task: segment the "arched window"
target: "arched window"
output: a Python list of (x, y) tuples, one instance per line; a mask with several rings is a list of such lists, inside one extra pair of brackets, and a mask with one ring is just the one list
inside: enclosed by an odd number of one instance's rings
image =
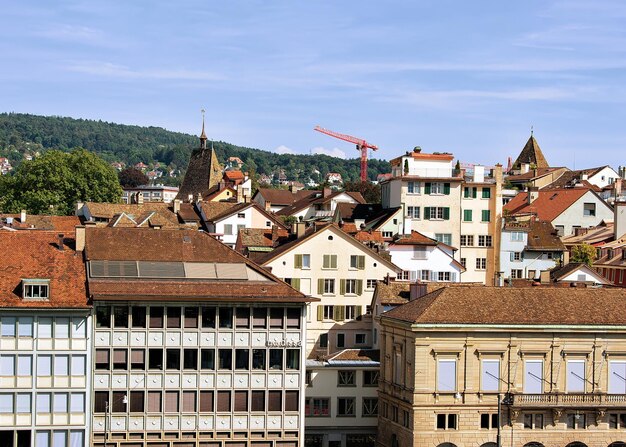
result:
[(540, 442), (536, 442), (532, 441), (534, 442), (530, 442), (524, 445), (524, 447), (544, 447), (543, 444), (539, 443)]
[(607, 447), (626, 447), (626, 442), (618, 441), (612, 443)]
[(456, 445), (452, 443), (447, 442), (445, 443), (440, 444), (436, 447), (456, 447)]
[(483, 444), (479, 447), (497, 447), (497, 444), (493, 442), (488, 442)]
[(587, 445), (583, 443), (578, 441), (575, 441), (570, 443), (565, 447), (587, 447)]

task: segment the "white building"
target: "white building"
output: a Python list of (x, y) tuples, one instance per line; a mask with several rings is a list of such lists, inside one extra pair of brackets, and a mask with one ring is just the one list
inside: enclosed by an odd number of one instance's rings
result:
[(0, 231), (0, 245), (10, 254), (11, 264), (3, 263), (0, 275), (0, 417), (0, 444), (4, 447), (27, 447), (86, 446), (90, 435), (90, 420), (88, 416), (91, 405), (91, 376), (89, 366), (91, 362), (90, 312), (85, 285), (85, 271), (82, 257), (66, 244), (66, 240), (54, 231)]
[(158, 202), (171, 203), (176, 197), (179, 191), (179, 187), (160, 185), (141, 185), (143, 186), (131, 187), (123, 187), (122, 202), (127, 204), (132, 203)]

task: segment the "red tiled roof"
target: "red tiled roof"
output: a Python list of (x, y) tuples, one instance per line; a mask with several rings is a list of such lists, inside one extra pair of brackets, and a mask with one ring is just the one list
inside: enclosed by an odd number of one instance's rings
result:
[(237, 170), (230, 170), (224, 172), (224, 177), (231, 181), (242, 180), (245, 178), (243, 173), (241, 171)]
[(434, 239), (428, 237), (416, 231), (412, 230), (410, 235), (405, 235), (394, 241), (393, 244), (400, 245), (419, 245), (434, 246), (438, 245), (438, 241)]
[(7, 217), (13, 217), (13, 224), (9, 227), (16, 229), (24, 229), (47, 230), (70, 234), (74, 232), (76, 226), (80, 224), (80, 219), (76, 216), (64, 216), (42, 215), (27, 215), (25, 222), (21, 222), (20, 218), (20, 214), (0, 214), (0, 224), (5, 223)]
[(304, 197), (314, 196), (322, 193), (322, 191), (314, 190), (301, 190), (294, 192), (282, 189), (266, 188), (259, 188), (257, 194), (261, 195), (264, 199), (274, 205), (282, 205), (287, 206), (291, 205), (297, 201), (306, 198)]
[[(86, 289), (86, 275), (82, 255), (73, 250), (74, 240), (67, 238), (62, 251), (58, 247), (58, 233), (54, 231), (5, 231), (0, 233), (0, 245), (5, 253), (5, 257), (0, 265), (0, 307), (53, 308), (89, 308)], [(46, 279), (50, 281), (49, 300), (45, 301), (24, 301), (21, 297), (21, 279)]]
[(353, 236), (361, 242), (374, 242), (383, 243), (384, 241), (381, 231), (359, 231)]
[(529, 205), (527, 202), (528, 192), (522, 192), (517, 195), (502, 208), (512, 215), (530, 213), (535, 213), (539, 219), (551, 222), (590, 190), (583, 188), (571, 188), (565, 189), (539, 190), (537, 199)]

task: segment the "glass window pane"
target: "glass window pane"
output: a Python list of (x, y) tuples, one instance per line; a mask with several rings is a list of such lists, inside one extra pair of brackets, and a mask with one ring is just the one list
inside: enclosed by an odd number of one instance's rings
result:
[(57, 317), (55, 320), (55, 338), (69, 338), (69, 318), (62, 317)]
[(0, 376), (15, 376), (15, 355), (0, 355)]
[(611, 394), (626, 394), (626, 362), (622, 361), (609, 361), (609, 380), (608, 392)]
[(51, 369), (52, 355), (37, 355), (37, 376), (52, 376)]
[(69, 355), (56, 355), (54, 358), (54, 376), (65, 376), (69, 375)]
[(54, 431), (53, 434), (53, 447), (62, 446), (62, 447), (66, 446), (67, 440), (67, 432), (65, 431)]
[(84, 445), (84, 431), (74, 430), (73, 429), (70, 433), (70, 447), (83, 447)]
[(14, 413), (13, 402), (13, 394), (5, 393), (1, 393), (0, 396), (0, 414), (10, 414)]
[(38, 338), (52, 338), (52, 318), (44, 317), (39, 317), (37, 325), (38, 329)]
[(498, 391), (500, 383), (499, 377), (500, 371), (500, 364), (499, 360), (496, 359), (492, 360), (482, 360), (482, 367), (481, 386), (483, 391)]
[(567, 385), (567, 392), (584, 392), (585, 388), (585, 364), (584, 360), (567, 360), (567, 377), (566, 381)]
[(71, 374), (74, 376), (84, 376), (86, 373), (86, 356), (78, 355), (74, 355), (71, 359)]
[(53, 409), (55, 413), (68, 413), (68, 393), (55, 393), (53, 397)]
[(17, 413), (31, 413), (31, 393), (18, 393), (16, 399), (16, 405)]
[(36, 432), (35, 441), (35, 447), (50, 447), (50, 432), (48, 431), (38, 431)]
[(20, 317), (18, 320), (18, 336), (25, 337), (33, 337), (33, 317)]
[(32, 376), (32, 356), (28, 355), (19, 355), (17, 363), (17, 376)]
[(85, 410), (85, 393), (72, 393), (70, 401), (70, 412), (75, 413), (83, 413)]
[(2, 317), (1, 322), (1, 336), (11, 337), (15, 337), (16, 331), (15, 333), (16, 318), (14, 317)]
[(438, 360), (438, 385), (437, 387), (438, 391), (456, 391), (456, 360)]
[(87, 326), (86, 319), (81, 317), (76, 317), (72, 319), (72, 338), (86, 338)]
[(542, 393), (543, 387), (543, 361), (539, 360), (529, 360), (525, 362), (524, 393), (535, 394)]
[(40, 413), (51, 413), (51, 394), (49, 393), (38, 393), (37, 396), (37, 403), (36, 401), (37, 408), (37, 412)]

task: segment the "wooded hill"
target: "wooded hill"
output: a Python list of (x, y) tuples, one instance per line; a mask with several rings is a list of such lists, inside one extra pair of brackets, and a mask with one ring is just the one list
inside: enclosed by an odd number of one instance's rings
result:
[[(146, 127), (64, 117), (11, 113), (1, 113), (0, 118), (0, 157), (7, 157), (15, 167), (26, 155), (51, 149), (66, 151), (80, 147), (96, 153), (108, 162), (120, 162), (131, 165), (141, 162), (150, 165), (158, 161), (163, 167), (181, 171), (178, 177), (169, 181), (164, 176), (161, 180), (175, 184), (180, 181), (186, 168), (191, 151), (200, 144), (197, 136), (171, 131), (158, 127)], [(277, 178), (282, 169), (288, 180), (298, 180), (305, 183), (310, 179), (320, 183), (327, 172), (339, 172), (345, 181), (355, 181), (359, 179), (360, 162), (357, 158), (345, 160), (324, 155), (280, 155), (269, 151), (238, 146), (215, 140), (213, 144), (219, 159), (223, 163), (230, 157), (239, 157), (244, 163), (243, 169)], [(374, 181), (378, 174), (391, 172), (388, 161), (371, 159), (368, 165), (368, 178)]]

